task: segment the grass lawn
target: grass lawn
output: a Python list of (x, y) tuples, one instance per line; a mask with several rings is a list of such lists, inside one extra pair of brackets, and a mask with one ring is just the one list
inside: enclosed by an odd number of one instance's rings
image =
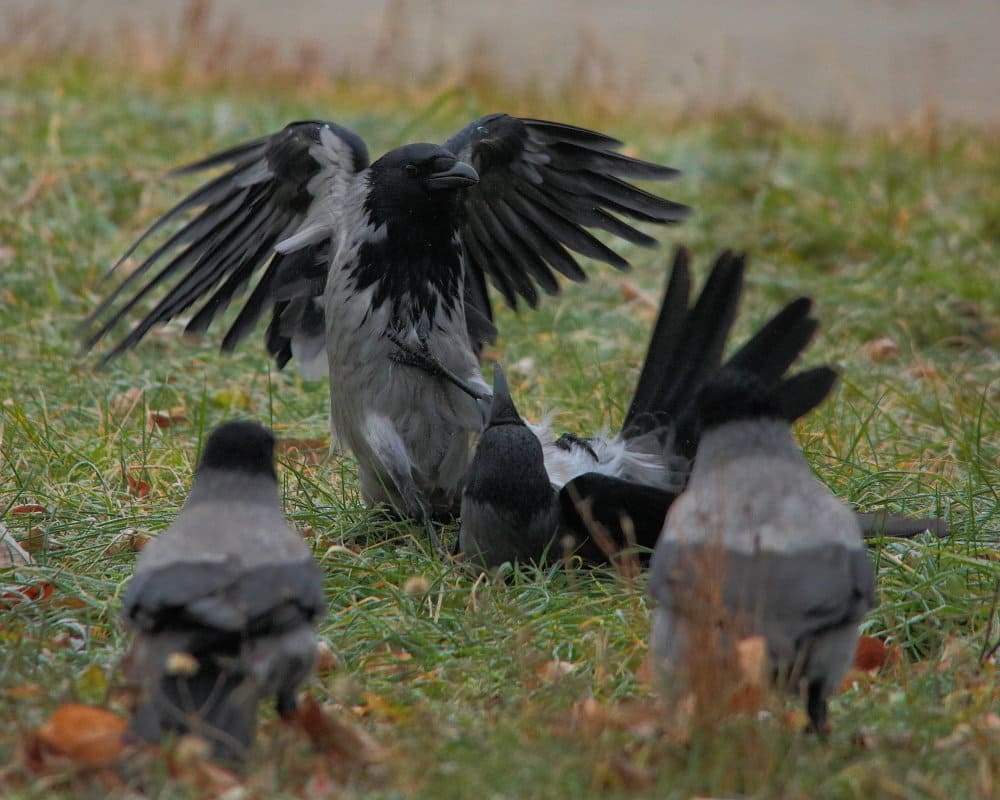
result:
[[(393, 93), (320, 82), (306, 89), (201, 81), (189, 74), (136, 75), (83, 59), (7, 64), (0, 78), (0, 506), (3, 524), (33, 551), (37, 564), (0, 575), (3, 585), (53, 585), (47, 600), (0, 603), (0, 766), (4, 798), (105, 797), (109, 775), (49, 765), (37, 775), (25, 765), (24, 744), (58, 706), (76, 700), (123, 711), (119, 662), (126, 641), (117, 620), (121, 593), (133, 569), (135, 537), (165, 528), (186, 495), (199, 446), (210, 427), (231, 417), (260, 417), (285, 441), (280, 467), (285, 510), (308, 537), (326, 574), (330, 612), (320, 629), (334, 656), (307, 688), (320, 702), (336, 702), (390, 757), (365, 768), (356, 759), (313, 756), (305, 738), (265, 720), (257, 758), (239, 796), (491, 798), (656, 796), (987, 798), (1000, 793), (1000, 691), (997, 660), (980, 657), (1000, 636), (1000, 246), (1000, 139), (996, 133), (922, 126), (869, 134), (788, 122), (751, 110), (708, 116), (614, 114), (598, 106), (465, 91)], [(523, 414), (534, 417), (554, 408), (565, 429), (583, 433), (621, 423), (653, 318), (673, 242), (691, 247), (699, 280), (721, 248), (749, 249), (751, 260), (736, 341), (794, 295), (811, 295), (822, 326), (807, 363), (834, 363), (843, 376), (832, 398), (797, 428), (815, 472), (841, 497), (858, 506), (946, 516), (952, 538), (874, 543), (879, 605), (864, 622), (864, 633), (889, 641), (902, 657), (877, 675), (860, 674), (831, 704), (832, 735), (827, 745), (800, 733), (795, 703), (774, 700), (768, 714), (735, 716), (708, 730), (659, 724), (642, 671), (650, 618), (644, 577), (631, 582), (612, 573), (530, 572), (477, 581), (433, 558), (416, 529), (389, 525), (361, 507), (351, 458), (327, 457), (326, 388), (270, 368), (256, 335), (230, 357), (216, 352), (220, 333), (192, 342), (168, 327), (102, 371), (80, 348), (79, 321), (108, 289), (100, 277), (138, 233), (191, 187), (159, 180), (168, 168), (298, 118), (325, 116), (358, 130), (376, 155), (405, 140), (441, 140), (473, 117), (496, 109), (592, 125), (625, 139), (641, 155), (685, 170), (666, 192), (697, 209), (691, 221), (663, 233), (659, 252), (618, 247), (635, 265), (628, 277), (590, 264), (591, 281), (545, 301), (538, 312), (499, 312), (497, 348)], [(171, 779), (163, 761), (124, 773), (125, 783), (155, 797), (186, 797), (221, 785)]]

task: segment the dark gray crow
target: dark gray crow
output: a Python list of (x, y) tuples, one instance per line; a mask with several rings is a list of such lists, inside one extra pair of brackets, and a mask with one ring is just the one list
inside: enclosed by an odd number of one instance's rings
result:
[[(626, 261), (586, 230), (599, 229), (638, 245), (654, 246), (655, 240), (621, 219), (670, 224), (685, 219), (690, 209), (632, 186), (625, 179), (665, 180), (677, 175), (675, 170), (615, 153), (622, 143), (603, 134), (563, 124), (493, 114), (474, 121), (443, 144), (406, 144), (370, 164), (363, 140), (342, 126), (322, 121), (295, 122), (278, 133), (243, 144), (176, 171), (185, 174), (222, 166), (228, 169), (189, 195), (151, 227), (126, 253), (127, 258), (152, 235), (181, 218), (190, 220), (169, 236), (98, 306), (87, 323), (96, 327), (85, 343), (91, 347), (154, 291), (171, 284), (156, 305), (104, 358), (110, 358), (137, 343), (151, 328), (199, 306), (185, 330), (202, 333), (238, 293), (254, 286), (222, 341), (223, 351), (232, 349), (265, 313), (270, 315), (265, 345), (281, 367), (294, 356), (308, 374), (329, 371), (332, 437), (357, 457), (363, 498), (370, 504), (389, 503), (413, 519), (456, 510), (471, 451), (471, 438), (483, 428), (480, 401), (490, 395), (476, 359), (481, 345), (495, 334), (486, 284), (489, 278), (510, 306), (538, 304), (538, 291), (558, 293), (557, 272), (577, 282), (586, 278), (571, 251), (626, 269)], [(407, 362), (397, 343), (419, 350), (456, 380), (439, 382)]]
[(196, 733), (209, 740), (217, 757), (235, 760), (244, 756), (254, 741), (258, 701), (274, 697), (279, 714), (289, 716), (296, 708), (296, 690), (312, 669), (318, 645), (313, 625), (325, 612), (323, 575), (300, 535), (287, 524), (282, 512), (273, 460), (274, 438), (257, 422), (224, 423), (211, 433), (198, 466), (188, 500), (172, 524), (140, 553), (135, 573), (124, 594), (122, 616), (135, 635), (125, 671), (144, 690), (130, 729), (137, 736), (156, 743), (167, 733)]
[(874, 573), (856, 516), (817, 480), (791, 434), (790, 423), (824, 397), (836, 380), (834, 371), (821, 367), (776, 382), (742, 368), (723, 369), (704, 384), (696, 401), (700, 435), (688, 487), (671, 505), (651, 566), (650, 589), (658, 604), (654, 611), (651, 650), (658, 664), (669, 676), (686, 680), (732, 656), (736, 640), (763, 635), (775, 679), (793, 692), (804, 691), (811, 729), (825, 733), (828, 697), (836, 690), (854, 655), (860, 620), (874, 605)]
[(461, 524), (458, 546), (459, 552), (483, 566), (492, 567), (507, 562), (540, 562), (552, 543), (558, 521), (556, 491), (547, 472), (543, 449), (538, 437), (526, 424), (513, 404), (502, 368), (495, 364), (492, 402), (488, 421), (475, 451), (464, 486), (461, 505)]

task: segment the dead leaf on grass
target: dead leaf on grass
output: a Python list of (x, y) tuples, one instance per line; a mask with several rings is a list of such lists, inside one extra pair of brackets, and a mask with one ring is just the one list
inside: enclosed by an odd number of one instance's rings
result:
[(35, 733), (29, 745), (29, 764), (38, 771), (52, 764), (65, 760), (88, 767), (100, 767), (114, 762), (121, 754), (124, 748), (122, 736), (127, 727), (127, 720), (108, 710), (77, 703), (71, 703), (59, 707)]
[(127, 475), (126, 477), (129, 494), (139, 500), (145, 499), (149, 496), (151, 489), (151, 484), (147, 481), (136, 478), (131, 475)]
[(147, 412), (147, 428), (151, 431), (155, 429), (166, 429), (178, 425), (188, 423), (189, 419), (180, 410), (162, 411), (157, 411), (151, 410)]
[(139, 552), (148, 544), (153, 540), (153, 537), (146, 533), (138, 531), (132, 528), (127, 528), (115, 535), (103, 553), (103, 557), (109, 557), (113, 555), (125, 553), (135, 553)]
[(36, 503), (27, 503), (12, 507), (9, 512), (12, 515), (23, 515), (41, 513), (46, 513), (47, 509), (43, 505)]
[(379, 762), (386, 757), (386, 751), (366, 731), (350, 720), (341, 707), (332, 704), (320, 705), (311, 697), (307, 697), (300, 705), (293, 720), (304, 732), (317, 749), (341, 763), (365, 765)]
[(649, 309), (655, 310), (659, 308), (659, 301), (656, 297), (640, 288), (630, 281), (624, 281), (621, 288), (622, 298), (627, 302), (635, 302)]
[(887, 337), (883, 337), (878, 339), (867, 342), (862, 345), (862, 350), (869, 360), (876, 363), (900, 356), (900, 346), (891, 338)]
[(49, 535), (46, 529), (40, 526), (32, 526), (27, 532), (21, 540), (21, 544), (30, 554), (35, 554), (52, 549), (55, 542)]
[(869, 636), (862, 636), (858, 638), (853, 664), (854, 668), (870, 675), (874, 675), (884, 668), (898, 663), (900, 659), (900, 654), (897, 648), (886, 645), (882, 640)]
[(50, 598), (54, 590), (53, 584), (46, 582), (41, 583), (17, 586), (6, 586), (0, 587), (0, 608), (7, 609), (24, 602), (36, 602)]

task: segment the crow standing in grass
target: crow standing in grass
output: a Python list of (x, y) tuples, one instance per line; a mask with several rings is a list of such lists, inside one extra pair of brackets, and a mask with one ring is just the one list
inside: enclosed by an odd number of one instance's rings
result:
[(196, 733), (209, 740), (217, 757), (236, 760), (246, 755), (254, 740), (258, 701), (273, 698), (282, 717), (292, 713), (296, 705), (296, 690), (312, 669), (318, 647), (313, 623), (324, 615), (323, 575), (307, 547), (283, 517), (274, 467), (272, 434), (255, 422), (232, 422), (219, 426), (208, 438), (187, 502), (170, 527), (142, 551), (124, 597), (122, 616), (135, 636), (125, 672), (143, 688), (143, 698), (130, 726), (133, 734), (154, 743), (170, 733)]
[[(712, 377), (699, 392), (696, 405), (700, 436), (688, 488), (671, 506), (651, 564), (650, 589), (657, 601), (650, 650), (667, 673), (684, 677), (730, 658), (736, 639), (763, 635), (775, 680), (793, 692), (804, 691), (811, 729), (825, 733), (828, 698), (837, 688), (854, 655), (860, 620), (874, 605), (874, 573), (857, 518), (816, 479), (791, 434), (790, 423), (820, 402), (834, 384), (835, 372), (821, 367), (789, 377), (746, 370), (747, 364), (736, 364)], [(712, 645), (703, 641), (706, 634), (719, 636)]]
[[(456, 511), (473, 437), (483, 426), (479, 401), (490, 395), (476, 358), (482, 344), (495, 336), (487, 279), (515, 309), (520, 298), (534, 308), (539, 292), (558, 293), (557, 272), (577, 282), (586, 278), (570, 250), (624, 269), (628, 263), (586, 229), (598, 229), (645, 247), (656, 241), (621, 219), (670, 224), (686, 218), (688, 208), (639, 189), (623, 179), (669, 180), (677, 171), (616, 153), (622, 143), (600, 133), (557, 123), (493, 114), (474, 121), (444, 143), (403, 145), (370, 164), (364, 141), (348, 129), (330, 122), (297, 122), (272, 135), (242, 144), (177, 171), (180, 175), (226, 165), (229, 169), (183, 199), (129, 249), (126, 257), (169, 223), (186, 218), (91, 314), (90, 347), (161, 286), (171, 284), (154, 308), (104, 357), (109, 358), (136, 344), (152, 327), (198, 307), (185, 330), (202, 333), (239, 292), (253, 288), (221, 343), (229, 351), (267, 314), (266, 348), (281, 367), (294, 357), (308, 375), (328, 371), (332, 435), (358, 460), (362, 495), (369, 504), (390, 504), (414, 519)], [(437, 381), (416, 363), (450, 375), (449, 381)]]

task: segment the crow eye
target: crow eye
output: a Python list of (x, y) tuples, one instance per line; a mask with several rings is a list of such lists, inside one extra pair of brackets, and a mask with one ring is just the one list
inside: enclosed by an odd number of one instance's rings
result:
[(416, 177), (418, 173), (418, 167), (412, 164), (407, 164), (404, 168), (405, 174), (409, 177)]

